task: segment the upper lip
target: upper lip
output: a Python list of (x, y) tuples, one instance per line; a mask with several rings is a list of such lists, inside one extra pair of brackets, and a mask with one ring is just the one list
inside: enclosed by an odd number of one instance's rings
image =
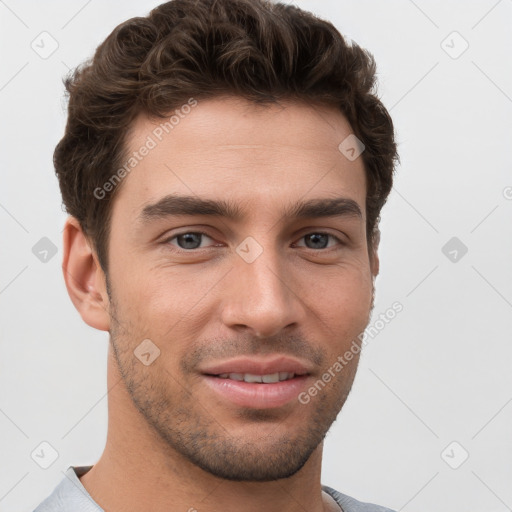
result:
[(297, 375), (303, 375), (311, 373), (308, 365), (302, 362), (297, 359), (286, 356), (275, 356), (271, 358), (261, 359), (246, 357), (239, 357), (206, 366), (200, 370), (202, 374), (217, 375), (228, 373), (235, 373), (261, 375), (267, 375), (282, 372), (294, 373)]

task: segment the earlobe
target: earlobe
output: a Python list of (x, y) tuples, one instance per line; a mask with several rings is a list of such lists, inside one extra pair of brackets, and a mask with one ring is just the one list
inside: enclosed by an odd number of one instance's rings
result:
[(62, 265), (65, 283), (71, 300), (85, 322), (92, 327), (101, 330), (108, 331), (110, 326), (109, 305), (104, 272), (98, 262), (97, 257), (82, 229), (77, 219), (70, 216), (65, 223), (63, 238), (63, 261)]

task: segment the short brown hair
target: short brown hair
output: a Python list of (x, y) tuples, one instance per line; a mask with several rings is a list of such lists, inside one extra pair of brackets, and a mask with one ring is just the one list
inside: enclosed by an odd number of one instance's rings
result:
[(371, 249), (383, 206), (391, 189), (397, 153), (392, 120), (375, 93), (376, 65), (372, 55), (353, 42), (349, 45), (332, 24), (294, 6), (262, 0), (172, 0), (153, 9), (147, 17), (135, 17), (117, 26), (96, 51), (93, 57), (75, 69), (63, 82), (69, 95), (68, 117), (65, 133), (54, 152), (54, 163), (66, 211), (78, 220), (84, 232), (92, 241), (104, 272), (108, 269), (108, 242), (112, 205), (118, 186), (103, 199), (98, 199), (93, 192), (103, 186), (126, 159), (127, 151), (126, 143), (131, 123), (138, 114), (144, 113), (151, 117), (161, 118), (193, 97), (197, 100), (228, 95), (239, 96), (259, 104), (272, 103), (288, 98), (338, 108), (349, 122), (354, 133), (366, 146), (362, 156), (365, 167), (367, 185), (366, 208), (368, 245)]

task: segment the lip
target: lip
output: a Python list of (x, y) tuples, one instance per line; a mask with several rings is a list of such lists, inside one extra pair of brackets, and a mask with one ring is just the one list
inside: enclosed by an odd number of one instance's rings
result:
[(206, 383), (217, 395), (237, 406), (254, 409), (268, 409), (281, 407), (287, 404), (293, 400), (297, 401), (300, 392), (305, 388), (305, 384), (309, 377), (308, 375), (297, 376), (289, 380), (266, 384), (267, 383), (250, 383), (207, 375), (203, 376)]
[[(209, 365), (200, 370), (207, 386), (218, 396), (223, 400), (227, 401), (236, 406), (254, 409), (268, 409), (281, 407), (295, 400), (304, 388), (311, 375), (312, 368), (307, 364), (297, 359), (286, 356), (274, 356), (270, 358), (240, 357)], [(291, 379), (274, 383), (251, 383), (218, 377), (218, 375), (228, 373), (247, 373), (259, 375), (275, 374), (279, 372), (295, 373), (295, 377)]]
[(310, 374), (312, 370), (309, 365), (297, 359), (286, 356), (274, 356), (270, 358), (238, 357), (221, 362), (212, 364), (200, 369), (200, 372), (206, 375), (219, 375), (225, 373), (249, 373), (259, 375), (264, 375), (282, 372), (294, 373), (300, 376)]

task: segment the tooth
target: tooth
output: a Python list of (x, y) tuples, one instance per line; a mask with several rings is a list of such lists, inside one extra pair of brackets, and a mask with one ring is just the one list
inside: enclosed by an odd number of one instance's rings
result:
[(232, 380), (240, 381), (244, 381), (250, 383), (275, 383), (281, 381), (289, 380), (295, 377), (295, 373), (283, 372), (277, 372), (272, 374), (259, 375), (247, 373), (244, 374), (240, 373), (223, 373), (218, 375), (219, 378), (228, 378)]
[(262, 378), (260, 375), (256, 375), (247, 373), (245, 375), (244, 373), (243, 379), (245, 382), (252, 383), (257, 383), (257, 382), (261, 383), (262, 382)]

